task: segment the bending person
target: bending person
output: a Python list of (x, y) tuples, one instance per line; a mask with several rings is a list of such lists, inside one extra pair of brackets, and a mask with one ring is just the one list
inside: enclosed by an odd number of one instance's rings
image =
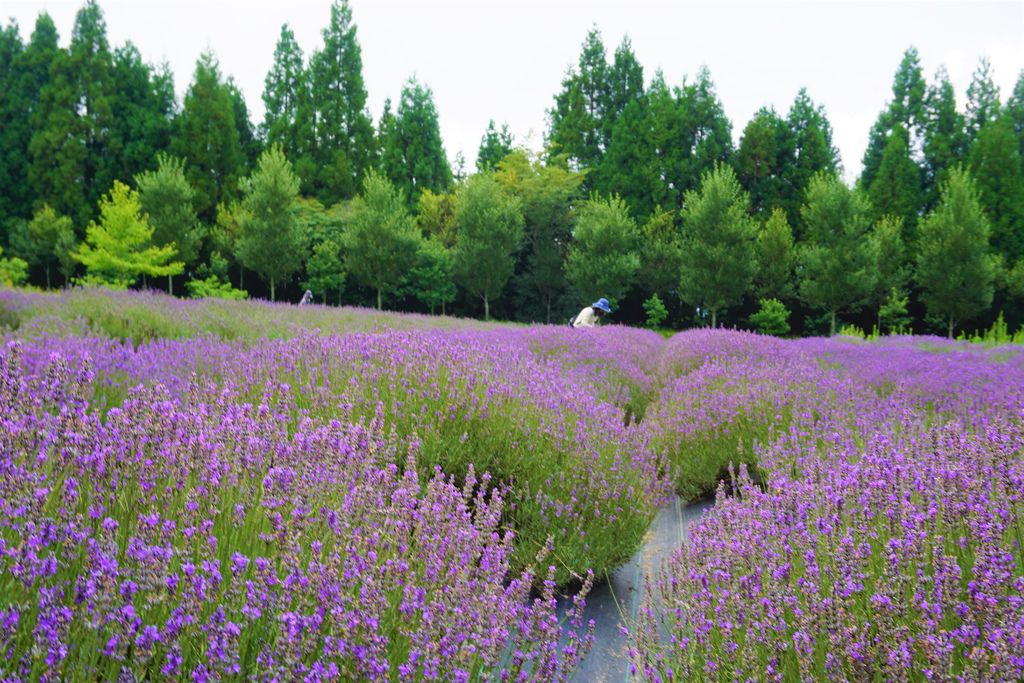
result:
[(606, 298), (600, 298), (598, 301), (589, 306), (583, 308), (571, 321), (571, 326), (575, 328), (586, 327), (595, 327), (605, 315), (611, 313), (611, 309)]

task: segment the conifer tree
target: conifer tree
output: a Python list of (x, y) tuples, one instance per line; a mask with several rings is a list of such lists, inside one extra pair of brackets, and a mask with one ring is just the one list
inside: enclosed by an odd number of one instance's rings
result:
[(25, 180), (27, 173), (27, 149), (24, 143), (30, 133), (28, 104), (22, 88), (22, 78), (18, 70), (24, 59), (24, 48), (17, 23), (13, 20), (0, 31), (0, 91), (6, 94), (0, 98), (0, 244), (7, 244), (8, 223), (16, 217), (25, 217), (31, 202), (31, 195)]
[(317, 195), (326, 206), (353, 195), (367, 170), (377, 165), (377, 154), (373, 128), (366, 106), (367, 94), (363, 76), (361, 49), (348, 0), (334, 0), (331, 5), (329, 24), (322, 31), (323, 47), (311, 56), (309, 69), (312, 88), (313, 108), (316, 112), (315, 131), (317, 164), (326, 172), (319, 181)]
[(624, 202), (618, 198), (603, 198), (595, 196), (580, 205), (577, 211), (572, 243), (569, 248), (566, 263), (566, 277), (580, 298), (592, 300), (605, 296), (614, 306), (632, 286), (640, 265), (638, 250), (638, 229)]
[(237, 196), (236, 189), (244, 171), (245, 162), (235, 118), (235, 104), (230, 90), (222, 80), (218, 64), (212, 53), (206, 52), (198, 59), (192, 83), (186, 93), (183, 110), (177, 121), (175, 134), (171, 147), (172, 154), (185, 160), (186, 177), (195, 191), (194, 207), (201, 219), (212, 224), (218, 204), (229, 201)]
[(947, 170), (964, 161), (966, 149), (965, 124), (963, 115), (957, 111), (954, 90), (944, 66), (939, 68), (932, 85), (927, 92), (925, 106), (925, 123), (923, 149), (925, 174), (924, 181), (924, 206), (926, 211), (930, 211), (937, 204), (940, 185), (945, 181)]
[(549, 112), (549, 130), (547, 139), (553, 156), (564, 156), (573, 168), (577, 169), (597, 167), (603, 155), (606, 130), (604, 115), (609, 99), (606, 77), (608, 68), (605, 48), (600, 33), (596, 28), (591, 28), (584, 41), (577, 69), (570, 69), (562, 83), (562, 90), (555, 96), (555, 105)]
[(447, 191), (452, 183), (452, 173), (443, 146), (437, 112), (431, 89), (411, 78), (403, 89), (396, 115), (392, 116), (387, 105), (381, 122), (382, 154), (382, 169), (385, 174), (404, 195), (409, 204), (414, 206), (424, 188), (437, 193)]
[(907, 257), (902, 218), (892, 215), (883, 215), (874, 226), (870, 236), (876, 260), (876, 278), (870, 302), (877, 312), (876, 325), (881, 331), (882, 323), (882, 308), (892, 300), (892, 293), (902, 294), (911, 274)]
[(792, 138), (794, 161), (785, 174), (788, 179), (787, 195), (783, 207), (794, 222), (796, 236), (801, 236), (802, 208), (811, 178), (822, 172), (831, 175), (837, 173), (840, 166), (838, 152), (832, 142), (832, 129), (823, 107), (814, 104), (805, 89), (801, 89), (786, 116)]
[(484, 319), (490, 319), (490, 303), (498, 299), (513, 273), (515, 262), (514, 254), (520, 249), (523, 238), (523, 217), (519, 200), (507, 194), (491, 173), (479, 173), (467, 179), (456, 194), (454, 219), (457, 232), (453, 266), (455, 279), (472, 295), (481, 299), (484, 307)]
[(859, 190), (848, 188), (835, 176), (823, 172), (813, 178), (808, 187), (806, 203), (801, 210), (805, 233), (798, 250), (799, 284), (800, 297), (811, 307), (823, 310), (830, 315), (830, 334), (835, 334), (838, 313), (856, 311), (867, 303), (877, 281), (876, 260), (873, 244), (869, 238), (870, 222), (870, 206)]
[(930, 314), (942, 317), (947, 322), (947, 335), (952, 338), (956, 325), (974, 317), (988, 307), (992, 300), (997, 262), (989, 250), (989, 224), (983, 212), (972, 180), (966, 170), (952, 169), (942, 189), (940, 202), (936, 209), (923, 219), (920, 229), (920, 244), (916, 262), (916, 281), (921, 290), (921, 297)]
[(500, 130), (496, 128), (494, 120), (490, 120), (487, 129), (482, 137), (477, 156), (476, 165), (479, 171), (493, 170), (498, 164), (502, 160), (512, 151), (513, 139), (507, 124), (503, 124)]
[(345, 261), (348, 272), (360, 283), (375, 290), (378, 310), (382, 308), (384, 297), (398, 292), (415, 259), (422, 237), (414, 219), (410, 214), (401, 190), (385, 177), (371, 170), (363, 180), (363, 193), (353, 201), (353, 212), (345, 234)]
[(901, 124), (897, 124), (891, 131), (877, 172), (868, 190), (868, 197), (871, 202), (876, 220), (884, 215), (896, 216), (902, 220), (905, 240), (911, 240), (922, 203), (922, 187), (921, 169), (910, 157), (908, 134)]
[(982, 208), (990, 223), (990, 238), (993, 251), (1003, 257), (1008, 265), (1024, 257), (1024, 169), (1013, 130), (1013, 121), (1007, 113), (998, 119), (985, 125), (977, 135), (969, 156), (969, 170), (975, 185)]
[(99, 209), (99, 223), (93, 222), (87, 227), (85, 241), (70, 255), (85, 266), (87, 273), (86, 282), (121, 288), (131, 286), (141, 276), (157, 277), (182, 273), (183, 263), (171, 260), (177, 255), (173, 244), (158, 247), (151, 244), (153, 230), (141, 208), (137, 193), (119, 181), (115, 181), (109, 194), (101, 199)]
[(699, 192), (687, 192), (681, 216), (683, 225), (682, 256), (683, 265), (680, 282), (680, 294), (684, 300), (711, 313), (711, 326), (716, 328), (718, 314), (739, 303), (745, 293), (749, 291), (756, 270), (755, 247), (758, 226), (749, 213), (749, 197), (739, 184), (731, 167), (721, 165), (703, 175)]
[(781, 208), (774, 208), (768, 218), (758, 230), (755, 249), (757, 268), (753, 278), (753, 290), (758, 299), (790, 300), (794, 294), (793, 274), (796, 255), (793, 235), (785, 213)]
[(775, 208), (783, 206), (788, 179), (785, 174), (793, 162), (794, 143), (786, 122), (770, 108), (761, 108), (744, 129), (733, 163), (740, 183), (750, 195), (752, 208), (755, 213), (767, 215)]
[(236, 249), (241, 264), (269, 281), (271, 300), (276, 300), (276, 285), (285, 281), (304, 264), (306, 253), (306, 236), (298, 219), (298, 181), (289, 162), (279, 147), (275, 146), (261, 155), (256, 170), (242, 183), (244, 195), (239, 216), (240, 233)]
[(966, 115), (966, 129), (967, 145), (969, 149), (986, 124), (994, 122), (999, 117), (1001, 109), (999, 89), (993, 79), (990, 61), (987, 57), (982, 57), (972, 76), (972, 80), (967, 90)]
[[(202, 233), (199, 222), (193, 207), (195, 192), (186, 179), (183, 162), (179, 159), (162, 154), (157, 155), (157, 169), (139, 174), (136, 179), (142, 210), (148, 215), (153, 231), (153, 241), (157, 246), (174, 245), (179, 259), (186, 265), (194, 263), (197, 258)], [(173, 294), (173, 278), (168, 274), (168, 291)]]

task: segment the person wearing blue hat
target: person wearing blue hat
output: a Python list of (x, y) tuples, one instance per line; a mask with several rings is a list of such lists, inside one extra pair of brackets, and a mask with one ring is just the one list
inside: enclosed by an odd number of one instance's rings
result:
[(570, 325), (575, 328), (586, 327), (594, 327), (598, 325), (601, 318), (612, 312), (611, 308), (606, 298), (600, 298), (598, 301), (584, 308), (570, 321)]

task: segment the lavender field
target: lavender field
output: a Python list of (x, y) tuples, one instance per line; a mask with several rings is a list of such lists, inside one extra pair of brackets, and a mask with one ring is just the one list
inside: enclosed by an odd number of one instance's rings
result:
[[(592, 645), (591, 627), (582, 618), (586, 592), (639, 548), (657, 511), (677, 496), (717, 498), (669, 562), (648, 577), (643, 607), (622, 635), (638, 680), (1003, 680), (1024, 678), (1024, 426), (1024, 357), (1016, 347), (992, 348), (925, 338), (780, 340), (737, 331), (688, 330), (669, 339), (639, 329), (487, 326), (451, 319), (269, 304), (187, 302), (149, 294), (72, 292), (55, 296), (3, 290), (0, 299), (0, 667), (4, 680), (567, 680)], [(571, 595), (578, 609), (566, 616), (556, 598)]]

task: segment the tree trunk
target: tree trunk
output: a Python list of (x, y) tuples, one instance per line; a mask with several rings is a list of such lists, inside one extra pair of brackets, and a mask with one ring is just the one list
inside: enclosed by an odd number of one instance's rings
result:
[(48, 265), (45, 268), (47, 290), (49, 290), (51, 287), (50, 269)]
[(717, 314), (716, 310), (711, 310), (711, 314), (712, 318), (711, 325), (712, 329), (716, 328), (717, 324)]
[(446, 303), (444, 302), (443, 301), (441, 305), (442, 311), (441, 315), (444, 316), (446, 316)]
[(270, 285), (271, 301), (274, 302), (275, 300), (275, 281), (273, 277), (271, 277), (270, 280)]
[(239, 270), (239, 278), (240, 276), (239, 285), (239, 289), (244, 289), (244, 269), (240, 265)]
[(377, 310), (382, 310), (382, 290), (379, 288), (377, 288)]
[(948, 336), (947, 334), (948, 339), (952, 340), (952, 338), (954, 327), (954, 320), (951, 315), (948, 322)]
[(169, 274), (168, 277), (168, 293), (173, 296), (173, 276)]
[(551, 324), (551, 298), (549, 295), (546, 299), (546, 324)]
[(489, 320), (489, 302), (488, 297), (484, 294), (483, 299), (485, 310), (485, 320)]
[(836, 312), (831, 310), (830, 327), (830, 336), (835, 336), (836, 332)]

